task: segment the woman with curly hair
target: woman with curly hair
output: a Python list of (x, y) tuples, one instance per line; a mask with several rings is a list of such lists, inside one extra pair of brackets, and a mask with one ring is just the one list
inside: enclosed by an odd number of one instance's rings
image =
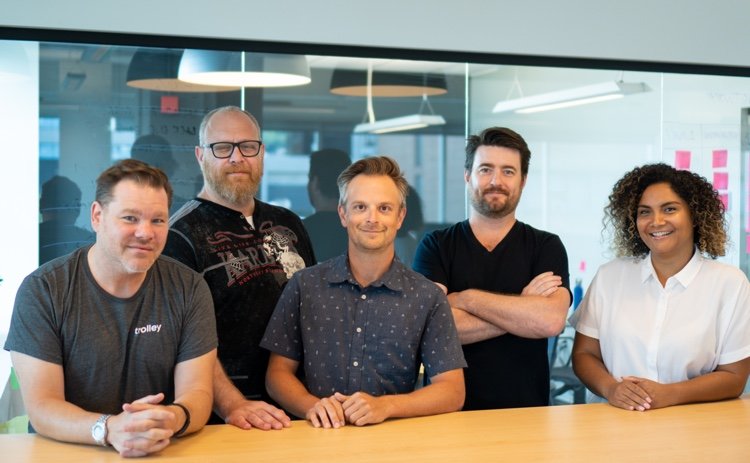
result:
[(574, 372), (596, 397), (588, 397), (628, 410), (642, 411), (686, 403), (712, 401), (737, 397), (743, 392), (750, 370), (750, 285), (746, 276), (738, 268), (714, 261), (716, 257), (724, 254), (727, 238), (723, 204), (710, 183), (704, 177), (663, 164), (653, 164), (635, 168), (616, 183), (605, 209), (605, 228), (609, 225), (613, 234), (613, 247), (619, 257), (600, 268), (578, 310), (571, 320), (577, 331), (573, 351)]

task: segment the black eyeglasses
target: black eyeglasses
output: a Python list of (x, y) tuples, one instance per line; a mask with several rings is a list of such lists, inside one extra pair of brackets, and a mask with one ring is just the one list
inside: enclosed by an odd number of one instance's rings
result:
[(239, 150), (239, 151), (243, 157), (254, 157), (258, 155), (263, 144), (261, 140), (246, 140), (237, 143), (227, 142), (217, 142), (206, 145), (202, 145), (202, 148), (210, 148), (212, 153), (216, 158), (223, 159), (230, 158), (236, 146)]

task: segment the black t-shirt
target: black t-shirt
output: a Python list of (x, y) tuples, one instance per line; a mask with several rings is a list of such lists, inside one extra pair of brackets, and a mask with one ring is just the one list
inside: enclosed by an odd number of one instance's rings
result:
[(284, 287), (295, 271), (315, 263), (310, 241), (300, 219), (289, 210), (264, 203), (256, 199), (252, 227), (240, 212), (203, 199), (198, 198), (185, 204), (170, 220), (170, 231), (164, 253), (186, 264), (203, 275), (211, 291), (215, 307), (218, 338), (218, 356), (228, 374), (240, 391), (249, 398), (268, 398), (264, 385), (269, 353), (259, 345), (269, 319)]
[[(417, 250), (413, 268), (430, 279), (447, 287), (449, 293), (473, 288), (502, 294), (519, 294), (533, 278), (549, 270), (562, 277), (563, 286), (569, 291), (569, 276), (567, 254), (559, 237), (517, 221), (506, 236), (492, 251), (488, 251), (474, 236), (467, 220), (442, 230), (435, 231), (425, 236)], [(547, 405), (549, 396), (549, 369), (547, 353), (547, 339), (529, 339), (509, 334), (462, 346), (468, 367), (465, 371), (466, 393), (465, 410), (523, 407)]]

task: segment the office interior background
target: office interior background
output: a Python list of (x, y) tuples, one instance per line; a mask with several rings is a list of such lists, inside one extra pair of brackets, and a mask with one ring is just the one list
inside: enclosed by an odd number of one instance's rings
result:
[[(306, 192), (310, 151), (334, 147), (349, 152), (354, 159), (382, 153), (396, 158), (421, 200), (426, 230), (463, 220), (468, 212), (463, 177), (465, 136), (492, 125), (509, 126), (524, 136), (532, 151), (530, 172), (517, 215), (519, 220), (560, 235), (568, 251), (571, 280), (587, 287), (598, 266), (613, 257), (602, 229), (602, 211), (613, 183), (636, 164), (663, 162), (700, 173), (712, 181), (726, 202), (731, 245), (723, 260), (750, 272), (749, 156), (750, 73), (746, 19), (750, 7), (739, 0), (713, 5), (698, 1), (630, 2), (626, 5), (583, 0), (564, 5), (549, 1), (454, 4), (447, 2), (379, 2), (377, 7), (344, 2), (282, 2), (278, 5), (225, 1), (213, 3), (135, 0), (118, 7), (75, 0), (62, 5), (48, 1), (31, 2), (6, 10), (0, 20), (0, 131), (4, 147), (0, 186), (5, 223), (0, 231), (0, 343), (4, 343), (17, 286), (40, 263), (40, 208), (57, 209), (75, 215), (74, 227), (90, 232), (89, 213), (97, 174), (116, 160), (135, 155), (136, 140), (144, 140), (144, 156), (169, 172), (178, 202), (194, 197), (202, 182), (193, 152), (202, 115), (218, 105), (233, 104), (246, 108), (260, 119), (267, 157), (260, 199), (288, 207), (303, 217), (313, 212)], [(157, 91), (137, 83), (136, 57), (151, 54), (179, 61), (188, 51), (245, 52), (246, 64), (258, 57), (298, 57), (309, 67), (309, 84), (288, 87), (186, 87), (171, 74)], [(546, 97), (618, 84), (623, 98), (542, 112), (519, 113), (502, 108), (542, 95)], [(375, 134), (359, 124), (417, 115), (445, 122), (414, 130)], [(39, 202), (43, 184), (55, 176), (65, 176), (80, 189), (80, 201), (68, 201), (62, 192), (52, 204)], [(393, 79), (404, 88), (395, 95), (383, 96), (380, 79)], [(0, 351), (0, 382), (4, 383), (10, 368), (9, 355)], [(353, 79), (355, 88), (343, 91), (340, 80)], [(368, 106), (367, 73), (371, 70), (371, 96)]]

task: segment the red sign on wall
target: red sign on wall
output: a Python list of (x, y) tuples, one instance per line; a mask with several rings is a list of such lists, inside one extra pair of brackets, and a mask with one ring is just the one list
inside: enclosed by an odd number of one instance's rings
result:
[(161, 96), (161, 113), (165, 113), (169, 114), (178, 113), (179, 111), (179, 97), (172, 95), (168, 95), (166, 96)]

